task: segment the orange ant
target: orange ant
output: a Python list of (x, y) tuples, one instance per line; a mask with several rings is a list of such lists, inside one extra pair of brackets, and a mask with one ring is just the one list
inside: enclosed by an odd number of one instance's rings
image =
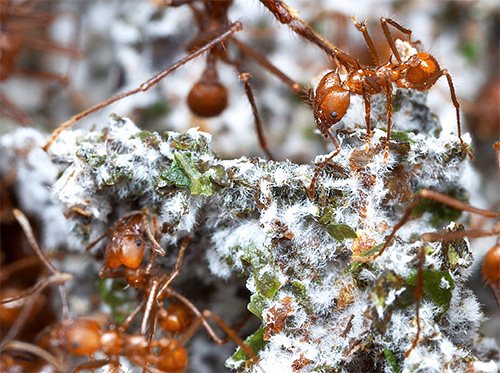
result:
[[(495, 246), (489, 250), (483, 260), (482, 267), (482, 274), (485, 281), (491, 288), (497, 303), (500, 309), (500, 220), (498, 220), (490, 230), (471, 230), (447, 232), (426, 233), (422, 235), (423, 244), (418, 253), (418, 265), (417, 282), (414, 293), (414, 297), (416, 301), (416, 310), (417, 334), (410, 349), (404, 354), (408, 357), (412, 350), (417, 346), (420, 333), (419, 311), (420, 301), (423, 295), (423, 278), (422, 269), (425, 262), (425, 243), (436, 241), (449, 241), (466, 238), (476, 238), (497, 236), (497, 240)], [(357, 258), (358, 261), (369, 261), (380, 257), (389, 246), (396, 233), (410, 218), (414, 210), (423, 198), (427, 198), (459, 210), (464, 211), (483, 216), (487, 218), (495, 218), (500, 219), (500, 212), (496, 212), (477, 208), (452, 197), (428, 189), (424, 189), (415, 195), (413, 200), (408, 207), (400, 221), (396, 224), (379, 252), (372, 256), (368, 256)], [(500, 142), (495, 142), (494, 147), (496, 152), (497, 166), (500, 174)]]
[[(361, 23), (356, 22), (355, 18), (351, 17), (355, 26), (363, 35), (370, 52), (375, 63), (375, 67), (365, 67), (360, 65), (358, 61), (350, 57), (345, 59), (345, 54), (332, 50), (332, 54), (347, 68), (347, 77), (342, 81), (337, 70), (329, 72), (322, 78), (311, 97), (316, 124), (323, 135), (330, 138), (336, 149), (317, 169), (314, 175), (309, 188), (309, 198), (314, 198), (314, 187), (317, 177), (324, 166), (339, 153), (341, 149), (337, 141), (331, 133), (330, 128), (341, 120), (349, 108), (351, 94), (362, 95), (365, 105), (366, 136), (365, 143), (365, 151), (369, 147), (371, 131), (370, 121), (371, 107), (370, 95), (384, 92), (387, 100), (387, 133), (384, 152), (384, 163), (387, 163), (389, 151), (392, 110), (391, 102), (393, 89), (393, 84), (400, 88), (424, 91), (429, 90), (441, 76), (446, 76), (450, 91), (452, 102), (456, 111), (458, 136), (464, 150), (472, 160), (473, 156), (463, 141), (461, 135), (460, 107), (455, 91), (451, 76), (446, 69), (441, 69), (436, 59), (428, 53), (420, 51), (413, 52), (417, 43), (411, 43), (411, 30), (407, 29), (392, 19), (381, 17), (380, 24), (392, 53), (387, 63), (382, 63), (374, 44), (367, 30), (366, 21)], [(409, 51), (406, 55), (402, 55), (398, 49), (389, 29), (389, 25), (407, 35)]]
[[(228, 19), (228, 11), (233, 2), (232, 0), (200, 0), (201, 6), (197, 7), (198, 1), (172, 0), (153, 0), (160, 6), (167, 6), (176, 7), (184, 5), (188, 5), (193, 12), (198, 29), (197, 33), (193, 39), (187, 46), (188, 55), (142, 84), (137, 88), (110, 98), (74, 116), (59, 126), (52, 134), (44, 148), (45, 152), (57, 138), (59, 134), (90, 114), (107, 106), (125, 97), (148, 90), (177, 68), (206, 52), (206, 66), (199, 81), (195, 83), (190, 92), (187, 99), (188, 106), (193, 113), (201, 117), (213, 117), (222, 113), (227, 106), (228, 96), (227, 90), (219, 79), (217, 69), (217, 62), (223, 62), (235, 68), (244, 86), (245, 93), (250, 104), (256, 125), (257, 134), (260, 146), (268, 158), (274, 158), (269, 150), (263, 133), (262, 124), (251, 86), (249, 81), (250, 75), (240, 60), (230, 57), (224, 43), (234, 44), (244, 55), (253, 60), (280, 79), (294, 92), (300, 91), (300, 85), (292, 80), (263, 56), (245, 43), (237, 39), (234, 34), (243, 28), (240, 22), (230, 23)], [(265, 1), (261, 1), (267, 6)]]
[[(83, 54), (80, 50), (55, 43), (42, 36), (49, 25), (56, 19), (57, 15), (52, 13), (42, 11), (35, 8), (37, 2), (20, 2), (12, 0), (5, 0), (0, 2), (0, 36), (1, 40), (0, 47), (0, 81), (4, 81), (13, 76), (18, 76), (52, 81), (56, 81), (61, 84), (67, 84), (69, 79), (67, 75), (55, 73), (27, 70), (18, 66), (21, 53), (26, 47), (50, 53), (63, 55), (73, 59), (81, 58)], [(4, 93), (0, 91), (1, 105), (1, 114), (11, 118), (25, 126), (33, 124), (31, 118), (19, 107), (8, 98)]]
[[(43, 344), (66, 349), (72, 354), (78, 356), (89, 355), (92, 360), (76, 367), (75, 371), (86, 369), (95, 369), (106, 365), (119, 366), (119, 356), (127, 357), (132, 363), (150, 372), (182, 371), (186, 368), (188, 360), (184, 345), (202, 325), (217, 344), (224, 344), (227, 340), (219, 338), (208, 322), (209, 318), (215, 321), (220, 328), (257, 362), (257, 358), (251, 349), (237, 336), (235, 331), (225, 324), (218, 316), (207, 310), (201, 312), (187, 299), (172, 289), (169, 284), (178, 276), (185, 251), (192, 237), (188, 236), (181, 245), (174, 270), (168, 275), (157, 273), (153, 267), (155, 260), (155, 250), (150, 257), (148, 263), (144, 268), (127, 265), (136, 262), (136, 250), (125, 250), (121, 255), (124, 266), (123, 270), (116, 270), (121, 264), (116, 266), (115, 257), (107, 255), (99, 277), (106, 278), (125, 278), (129, 285), (143, 292), (145, 297), (118, 328), (111, 327), (103, 330), (97, 322), (89, 319), (76, 319), (68, 320), (53, 328), (49, 335), (44, 339)], [(113, 232), (107, 249), (114, 250), (113, 246), (128, 239), (131, 243), (143, 241), (138, 225), (145, 216), (145, 212), (133, 212), (116, 222), (106, 234)], [(143, 313), (139, 334), (129, 334), (125, 332), (141, 312)], [(107, 355), (106, 359), (94, 361), (93, 354), (99, 351)], [(171, 303), (166, 309), (163, 303), (166, 298), (176, 298), (180, 303)], [(157, 323), (167, 335), (157, 336)], [(154, 236), (151, 232), (150, 240), (155, 240)], [(153, 219), (155, 234), (157, 228)], [(149, 323), (149, 334), (146, 333)]]

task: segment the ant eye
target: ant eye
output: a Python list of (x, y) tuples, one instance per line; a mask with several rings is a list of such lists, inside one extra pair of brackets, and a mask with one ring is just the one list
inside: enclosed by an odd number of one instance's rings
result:
[(331, 117), (335, 119), (335, 117), (336, 119), (338, 115), (337, 112), (333, 111), (332, 113), (331, 111)]
[(137, 240), (136, 243), (137, 246), (141, 246), (142, 245), (142, 241), (141, 240)]

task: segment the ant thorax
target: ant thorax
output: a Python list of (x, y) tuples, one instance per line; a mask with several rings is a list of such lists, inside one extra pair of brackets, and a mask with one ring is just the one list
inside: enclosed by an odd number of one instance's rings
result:
[[(418, 50), (409, 42), (398, 39), (396, 39), (395, 44), (396, 44), (396, 48), (400, 55), (403, 61), (405, 61), (410, 57), (418, 53)], [(392, 54), (391, 59), (392, 60), (396, 59), (395, 58)]]

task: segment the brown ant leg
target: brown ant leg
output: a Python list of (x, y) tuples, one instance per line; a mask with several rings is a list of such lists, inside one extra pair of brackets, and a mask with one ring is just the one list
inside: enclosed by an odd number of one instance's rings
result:
[(145, 305), (146, 301), (143, 299), (141, 302), (132, 312), (122, 323), (119, 328), (119, 331), (123, 333), (127, 330), (131, 323), (132, 323), (142, 310)]
[(359, 62), (338, 48), (334, 46), (311, 28), (308, 24), (299, 18), (296, 10), (288, 6), (283, 2), (279, 0), (259, 0), (276, 18), (282, 24), (287, 25), (296, 33), (305, 39), (314, 43), (329, 55), (334, 57), (337, 59), (349, 70), (349, 66), (356, 68), (360, 68)]
[(244, 84), (245, 93), (252, 108), (252, 112), (254, 117), (257, 131), (258, 138), (260, 146), (266, 155), (270, 160), (276, 159), (270, 151), (267, 146), (266, 140), (263, 131), (263, 127), (255, 100), (254, 95), (249, 82), (250, 74), (245, 71), (240, 71), (239, 78)]
[(0, 99), (2, 104), (0, 106), (0, 111), (7, 117), (9, 117), (22, 125), (27, 127), (32, 125), (33, 121), (29, 115), (17, 105), (14, 103), (5, 95), (0, 90)]
[(22, 351), (27, 352), (44, 360), (47, 362), (59, 372), (65, 371), (63, 364), (64, 363), (60, 361), (54, 356), (44, 349), (38, 346), (28, 343), (20, 341), (8, 341), (10, 342), (3, 343), (1, 347), (3, 351), (4, 350)]
[(186, 237), (181, 245), (176, 264), (174, 270), (169, 276), (168, 278), (162, 286), (160, 290), (157, 295), (157, 298), (161, 300), (161, 299), (165, 298), (164, 297), (163, 293), (167, 291), (169, 287), (171, 282), (178, 276), (182, 262), (182, 258), (183, 260), (184, 253), (192, 237), (190, 235)]
[(83, 52), (79, 49), (63, 46), (46, 40), (29, 37), (22, 38), (23, 44), (29, 47), (47, 52), (49, 53), (62, 55), (67, 56), (70, 58), (83, 58)]
[[(323, 161), (317, 168), (314, 174), (309, 187), (307, 190), (309, 199), (312, 200), (314, 199), (314, 194), (315, 184), (318, 177), (322, 169), (339, 153), (341, 149), (337, 142), (336, 143), (336, 139), (334, 144), (337, 148), (335, 152)], [(333, 137), (332, 138), (334, 141)]]
[(68, 75), (64, 74), (53, 73), (49, 72), (35, 71), (20, 69), (13, 70), (13, 75), (35, 79), (49, 81), (55, 81), (62, 85), (66, 85), (69, 81)]
[(63, 273), (59, 273), (45, 278), (37, 282), (35, 285), (28, 289), (23, 291), (16, 295), (8, 298), (4, 298), (0, 300), (0, 304), (10, 303), (18, 300), (33, 296), (47, 287), (54, 284), (62, 284), (72, 278), (72, 274)]
[(142, 223), (146, 231), (148, 237), (153, 244), (152, 246), (151, 244), (151, 249), (157, 254), (161, 256), (165, 256), (165, 252), (164, 250), (157, 241), (153, 234), (152, 235), (151, 229), (148, 218), (148, 211), (149, 210), (145, 209), (142, 212), (143, 216)]
[(385, 91), (386, 95), (387, 107), (387, 134), (384, 152), (384, 158), (383, 160), (384, 164), (387, 164), (389, 152), (390, 140), (390, 133), (392, 122), (392, 93), (393, 89), (392, 86), (392, 82), (388, 79), (386, 83)]
[(57, 139), (62, 131), (66, 130), (82, 119), (90, 114), (107, 106), (121, 99), (137, 93), (147, 91), (174, 70), (200, 55), (209, 50), (218, 44), (230, 37), (236, 32), (242, 30), (242, 25), (240, 22), (236, 22), (229, 25), (222, 30), (218, 36), (213, 39), (201, 48), (193, 52), (181, 60), (177, 62), (140, 85), (138, 88), (116, 95), (74, 116), (67, 121), (63, 122), (59, 127), (54, 130), (45, 146), (43, 147), (44, 151), (48, 150), (53, 142)]
[(426, 242), (424, 241), (422, 246), (419, 248), (418, 255), (417, 283), (414, 292), (414, 297), (416, 304), (416, 313), (417, 333), (409, 350), (405, 351), (405, 357), (408, 358), (411, 352), (418, 344), (420, 336), (421, 330), (419, 313), (420, 309), (420, 303), (423, 296), (423, 280), (424, 282), (423, 273), (423, 266), (425, 263), (425, 252)]
[[(449, 196), (433, 191), (426, 189), (424, 189), (415, 195), (413, 200), (406, 210), (402, 218), (394, 227), (381, 250), (376, 254), (370, 257), (361, 257), (356, 259), (359, 261), (369, 261), (378, 258), (387, 248), (397, 232), (410, 218), (411, 214), (422, 198), (426, 198), (431, 199), (454, 208), (460, 210), (492, 218), (496, 218), (500, 217), (500, 213), (496, 213), (491, 211), (477, 208)], [(439, 237), (443, 237), (446, 236), (446, 240), (449, 240), (466, 237), (467, 232), (449, 232), (445, 233), (426, 233), (421, 237), (428, 241), (439, 240)], [(495, 231), (495, 233), (485, 232), (485, 236), (490, 236), (499, 233)], [(500, 223), (498, 228), (500, 231)]]
[(365, 145), (365, 152), (368, 152), (369, 148), (370, 140), (371, 128), (370, 123), (371, 105), (371, 101), (369, 96), (366, 91), (366, 87), (365, 80), (363, 79), (361, 87), (362, 91), (362, 96), (364, 100), (365, 106), (365, 120), (367, 128), (366, 130)]
[(356, 28), (362, 33), (371, 55), (374, 61), (376, 66), (380, 66), (381, 65), (379, 56), (372, 39), (369, 34), (367, 28), (367, 22), (366, 20), (362, 22), (357, 22), (354, 16), (350, 17)]
[[(69, 280), (72, 276), (69, 274), (64, 274), (60, 272), (56, 268), (45, 255), (41, 249), (36, 241), (30, 224), (24, 213), (17, 209), (14, 209), (13, 212), (15, 217), (18, 221), (22, 228), (30, 244), (37, 255), (46, 267), (52, 272), (54, 276), (58, 276), (62, 279), (63, 278), (67, 278), (62, 282)], [(62, 303), (62, 311), (63, 319), (68, 319), (68, 300), (66, 290), (64, 286), (60, 282), (59, 287)]]
[(140, 330), (140, 334), (145, 334), (150, 315), (155, 312), (153, 310), (155, 307), (155, 301), (158, 295), (158, 288), (160, 284), (158, 280), (153, 280), (151, 285), (148, 290), (149, 294), (147, 299)]
[(300, 84), (294, 81), (275, 66), (264, 56), (252, 48), (247, 44), (238, 40), (234, 38), (230, 41), (237, 45), (240, 50), (246, 55), (251, 58), (255, 61), (260, 65), (279, 78), (283, 83), (289, 87), (291, 91), (295, 93), (301, 90)]
[(109, 359), (95, 360), (91, 361), (77, 365), (74, 369), (74, 372), (78, 372), (84, 370), (91, 370), (93, 373), (94, 369), (96, 369), (101, 368), (112, 363), (112, 360), (108, 358)]
[(411, 44), (411, 37), (412, 31), (403, 27), (400, 24), (389, 18), (381, 17), (380, 22), (382, 28), (385, 36), (391, 49), (393, 54), (397, 60), (400, 65), (402, 60), (394, 42), (392, 35), (388, 27), (388, 23), (394, 27), (405, 34), (408, 35), (408, 39)]

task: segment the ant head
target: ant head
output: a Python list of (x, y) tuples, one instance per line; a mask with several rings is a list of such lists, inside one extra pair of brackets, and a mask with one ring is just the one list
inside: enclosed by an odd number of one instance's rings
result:
[(157, 363), (157, 368), (163, 371), (174, 372), (178, 372), (183, 371), (187, 368), (188, 360), (187, 355), (185, 349), (181, 346), (174, 340), (171, 340), (170, 346), (161, 347), (158, 354), (159, 360)]
[(122, 236), (115, 239), (111, 239), (106, 249), (105, 260), (107, 266), (111, 269), (115, 269), (122, 265), (128, 268), (137, 269), (141, 264), (144, 254), (144, 240), (139, 234), (134, 233), (132, 234), (125, 234)]
[(57, 340), (73, 355), (81, 356), (91, 354), (100, 349), (100, 328), (98, 323), (94, 321), (86, 319), (71, 319), (66, 321), (56, 328)]
[(487, 283), (496, 287), (500, 289), (500, 245), (497, 245), (490, 249), (483, 260), (482, 267), (482, 274), (484, 279)]
[(196, 83), (195, 83), (188, 95), (187, 102), (190, 109), (197, 116), (206, 118), (218, 116), (224, 111), (227, 106), (228, 100), (228, 93), (226, 88), (217, 80), (204, 80), (202, 79)]
[(316, 93), (313, 102), (314, 113), (316, 121), (320, 127), (325, 127), (327, 128), (341, 120), (349, 108), (350, 100), (350, 92), (342, 87), (340, 78), (337, 71), (331, 71), (324, 76), (319, 83), (316, 89)]

